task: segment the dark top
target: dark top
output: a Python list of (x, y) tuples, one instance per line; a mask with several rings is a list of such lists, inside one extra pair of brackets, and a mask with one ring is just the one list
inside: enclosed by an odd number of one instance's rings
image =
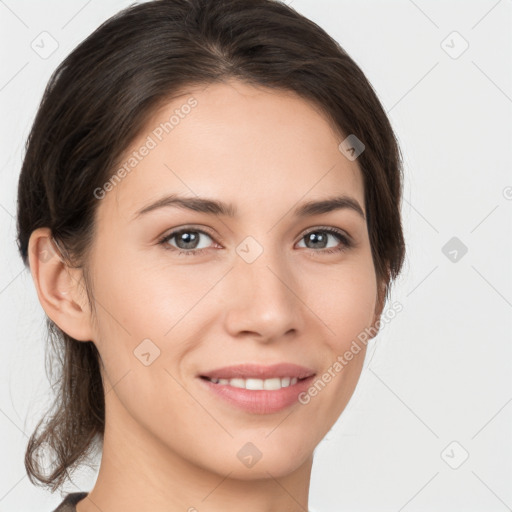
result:
[[(76, 512), (76, 508), (75, 505), (89, 494), (86, 492), (76, 492), (68, 494), (65, 498), (61, 503), (53, 512)], [(314, 512), (311, 509), (310, 512)]]
[(52, 512), (76, 512), (76, 509), (75, 505), (89, 494), (86, 492), (76, 492), (74, 493), (69, 493), (57, 508)]

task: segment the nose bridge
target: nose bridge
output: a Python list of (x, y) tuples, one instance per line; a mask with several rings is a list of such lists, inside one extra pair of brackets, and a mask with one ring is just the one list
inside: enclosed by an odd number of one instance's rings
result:
[(283, 254), (279, 252), (278, 248), (264, 247), (254, 240), (246, 239), (237, 248), (237, 254), (231, 278), (233, 280), (232, 289), (235, 293), (227, 317), (228, 327), (232, 334), (242, 331), (248, 331), (259, 334), (263, 339), (267, 339), (282, 336), (291, 329), (299, 329), (300, 311), (300, 302), (293, 291), (295, 287), (295, 279)]

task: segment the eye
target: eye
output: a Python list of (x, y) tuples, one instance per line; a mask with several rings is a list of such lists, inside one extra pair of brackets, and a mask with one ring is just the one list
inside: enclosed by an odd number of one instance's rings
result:
[[(177, 251), (178, 255), (190, 255), (192, 256), (202, 254), (212, 247), (208, 240), (213, 241), (213, 237), (205, 231), (191, 227), (186, 227), (173, 231), (159, 240), (159, 244), (163, 246), (166, 250)], [(353, 247), (353, 241), (341, 231), (331, 227), (318, 227), (302, 236), (301, 241), (306, 240), (304, 248), (311, 249), (316, 253), (336, 253), (341, 252)], [(338, 244), (329, 244), (329, 239), (338, 241)], [(174, 243), (170, 242), (174, 239)]]
[[(305, 240), (305, 246), (309, 249), (322, 249), (318, 251), (313, 252), (332, 253), (340, 252), (352, 247), (354, 245), (349, 238), (342, 232), (334, 228), (328, 227), (318, 227), (302, 236), (301, 241)], [(337, 240), (340, 242), (338, 245), (334, 244), (329, 245), (329, 238)]]
[[(197, 255), (202, 253), (209, 248), (208, 242), (203, 240), (206, 238), (212, 240), (212, 236), (205, 232), (205, 231), (192, 228), (181, 228), (170, 233), (161, 239), (159, 240), (159, 244), (163, 245), (166, 250), (176, 250), (179, 254), (190, 255)], [(175, 238), (175, 245), (170, 243)]]

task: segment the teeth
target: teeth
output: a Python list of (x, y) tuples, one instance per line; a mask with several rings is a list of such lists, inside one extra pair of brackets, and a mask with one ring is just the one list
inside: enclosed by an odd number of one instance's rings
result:
[(238, 388), (244, 388), (250, 390), (276, 390), (296, 384), (299, 380), (295, 377), (291, 378), (289, 377), (279, 378), (262, 379), (252, 378), (245, 379), (241, 378), (225, 379), (217, 379), (215, 378), (209, 379), (211, 382), (223, 385), (229, 385)]

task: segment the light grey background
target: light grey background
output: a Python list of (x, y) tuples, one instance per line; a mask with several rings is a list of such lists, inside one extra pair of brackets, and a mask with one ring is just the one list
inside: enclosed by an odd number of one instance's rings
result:
[[(345, 412), (316, 450), (310, 497), (311, 510), (320, 512), (361, 511), (474, 511), (499, 512), (512, 509), (512, 235), (511, 230), (512, 208), (512, 0), (453, 1), (400, 0), (394, 1), (294, 0), (288, 3), (321, 26), (341, 44), (366, 73), (386, 109), (399, 138), (405, 161), (405, 195), (402, 209), (408, 254), (402, 277), (395, 285), (391, 302), (399, 300), (403, 308), (370, 345), (361, 381)], [(0, 226), (2, 242), (2, 264), (0, 270), (0, 303), (2, 334), (0, 405), (0, 511), (51, 511), (62, 499), (30, 484), (22, 461), (27, 439), (49, 402), (50, 392), (44, 369), (44, 317), (29, 272), (24, 270), (15, 245), (16, 188), (25, 142), (47, 79), (60, 61), (104, 20), (130, 3), (126, 1), (0, 1), (0, 145)], [(84, 469), (63, 491), (91, 490), (97, 474)], [(40, 55), (52, 50), (52, 37), (59, 46), (51, 55)]]

